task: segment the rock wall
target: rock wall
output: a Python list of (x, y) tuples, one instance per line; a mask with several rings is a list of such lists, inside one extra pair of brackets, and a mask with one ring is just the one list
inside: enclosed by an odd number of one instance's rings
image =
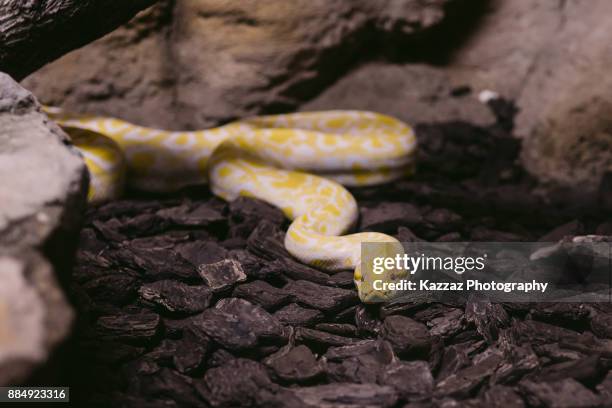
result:
[(180, 0), (162, 2), (157, 6), (141, 14), (128, 25), (77, 52), (68, 55), (27, 79), (24, 84), (46, 102), (81, 111), (92, 111), (121, 116), (133, 121), (169, 128), (193, 128), (210, 126), (239, 117), (258, 113), (293, 109), (342, 74), (349, 66), (388, 38), (409, 36), (439, 22), (444, 15), (444, 6), (450, 0), (386, 0), (376, 1), (312, 0), (249, 2), (234, 2), (218, 0)]
[[(489, 112), (476, 100), (480, 91), (489, 89), (515, 101), (520, 109), (515, 133), (525, 141), (522, 158), (526, 168), (544, 182), (594, 191), (604, 173), (612, 168), (612, 79), (607, 70), (612, 59), (612, 3), (606, 0), (429, 0), (343, 1), (339, 0), (243, 2), (212, 0), (180, 0), (163, 2), (114, 33), (50, 65), (23, 82), (45, 101), (73, 109), (121, 116), (140, 123), (170, 128), (192, 128), (210, 126), (245, 115), (299, 109), (360, 108), (385, 112), (413, 122), (465, 120), (481, 124), (492, 122)], [(458, 92), (467, 84), (473, 93)]]

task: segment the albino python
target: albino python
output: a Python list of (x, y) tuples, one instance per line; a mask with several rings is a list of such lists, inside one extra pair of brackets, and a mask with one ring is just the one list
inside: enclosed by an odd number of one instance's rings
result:
[[(96, 202), (117, 198), (121, 193), (125, 181), (137, 189), (158, 192), (171, 191), (189, 185), (209, 183), (213, 193), (229, 202), (242, 195), (257, 198), (279, 207), (292, 222), (286, 234), (285, 245), (288, 251), (302, 262), (331, 271), (354, 269), (354, 278), (361, 301), (366, 302), (389, 300), (391, 293), (372, 289), (370, 278), (361, 272), (361, 242), (384, 242), (381, 256), (393, 256), (404, 251), (396, 238), (380, 233), (370, 232), (345, 235), (355, 224), (358, 218), (358, 208), (354, 197), (342, 186), (365, 186), (391, 181), (413, 172), (416, 139), (411, 127), (391, 117), (364, 111), (330, 111), (287, 114), (249, 118), (212, 129), (196, 131), (166, 131), (137, 126), (122, 120), (97, 116), (68, 114), (54, 108), (46, 108), (47, 112), (71, 137), (76, 147), (83, 153), (91, 178), (89, 201)], [(388, 271), (376, 278), (392, 281), (404, 275), (401, 271)]]

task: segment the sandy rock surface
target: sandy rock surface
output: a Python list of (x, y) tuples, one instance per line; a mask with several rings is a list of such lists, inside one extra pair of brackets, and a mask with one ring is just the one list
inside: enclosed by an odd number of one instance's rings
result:
[(249, 2), (232, 2), (213, 0), (182, 0), (177, 2), (163, 1), (157, 6), (141, 14), (128, 25), (110, 35), (66, 56), (27, 79), (24, 84), (46, 102), (62, 105), (71, 109), (118, 115), (133, 121), (169, 128), (203, 127), (261, 112), (292, 109), (328, 85), (387, 36), (404, 38), (438, 23), (445, 16), (443, 7), (450, 0), (431, 0), (424, 2), (409, 0), (366, 1), (316, 0)]

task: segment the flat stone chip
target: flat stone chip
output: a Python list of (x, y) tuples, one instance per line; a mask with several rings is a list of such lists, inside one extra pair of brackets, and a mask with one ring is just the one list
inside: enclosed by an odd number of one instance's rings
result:
[(246, 280), (247, 276), (239, 262), (233, 259), (225, 259), (218, 262), (207, 264), (198, 265), (198, 272), (208, 287), (214, 292), (221, 292), (234, 286), (235, 284)]

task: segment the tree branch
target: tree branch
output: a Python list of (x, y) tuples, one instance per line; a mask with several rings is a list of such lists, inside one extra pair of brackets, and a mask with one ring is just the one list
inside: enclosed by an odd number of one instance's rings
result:
[(84, 45), (106, 34), (129, 20), (139, 11), (153, 4), (157, 0), (0, 0), (0, 71), (5, 71), (19, 81), (45, 64), (76, 48)]

